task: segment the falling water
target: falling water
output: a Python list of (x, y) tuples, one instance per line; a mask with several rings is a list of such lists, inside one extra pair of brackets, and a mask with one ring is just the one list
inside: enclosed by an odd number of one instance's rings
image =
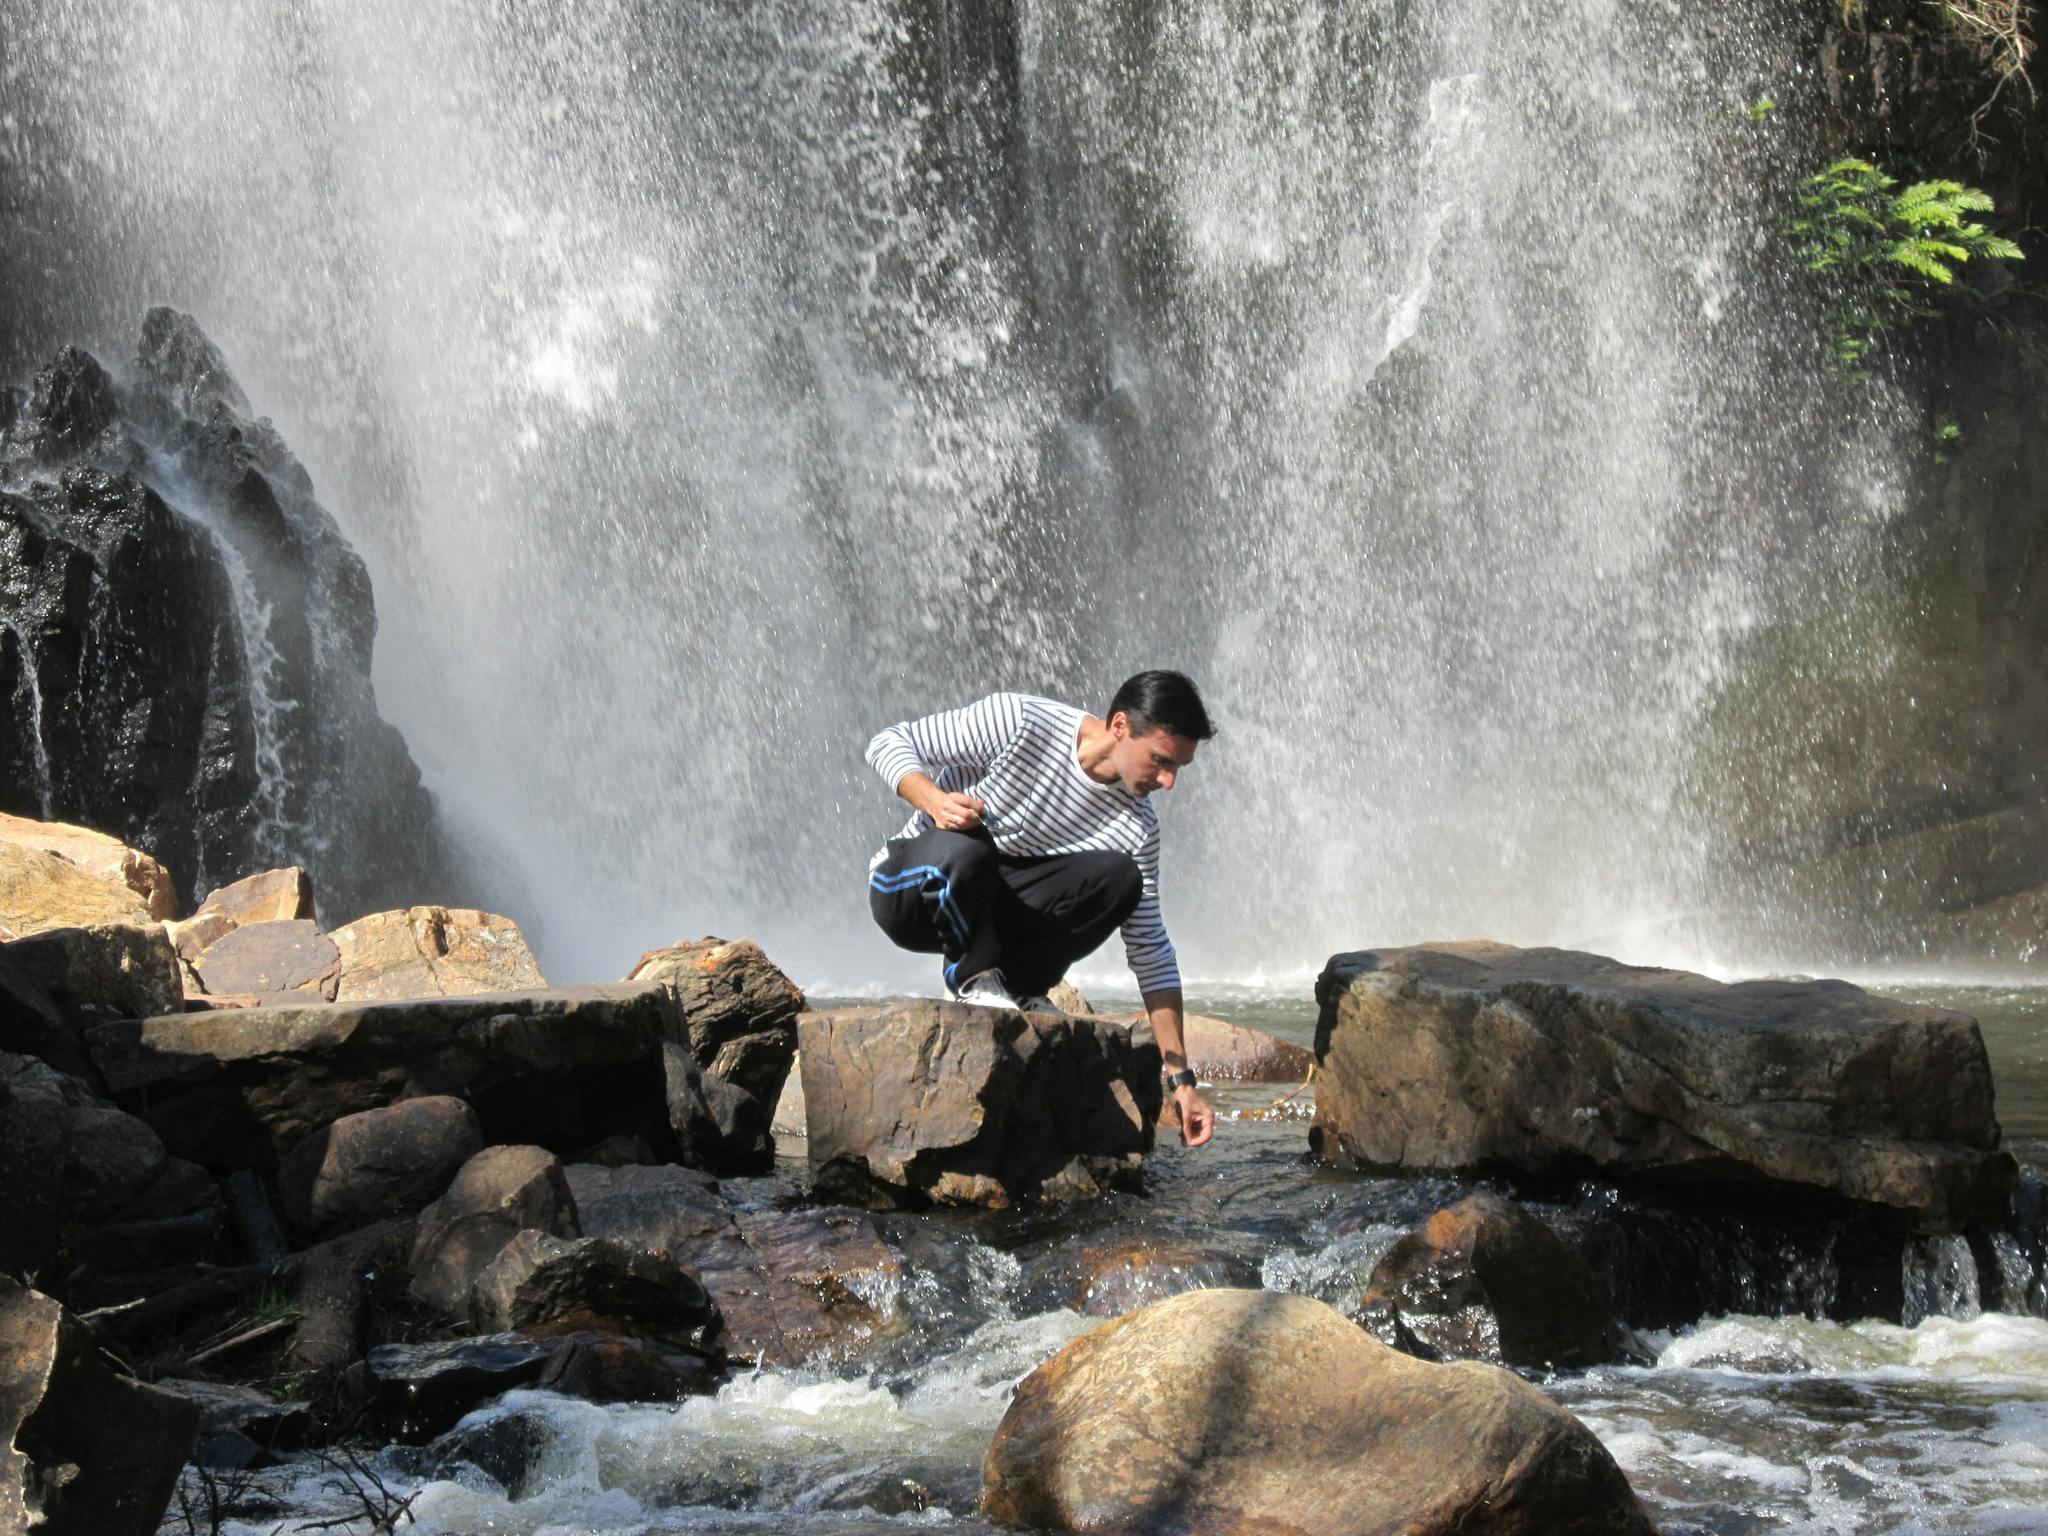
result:
[(7, 629), (14, 640), (29, 708), (29, 737), (36, 780), (35, 789), (42, 819), (47, 820), (52, 818), (53, 772), (44, 736), (44, 706), (39, 678), (33, 663), (34, 654), (26, 638), (11, 624)]
[(1899, 499), (1887, 433), (1833, 422), (1758, 257), (1757, 165), (1808, 153), (1747, 121), (1742, 104), (1787, 86), (1795, 55), (1766, 5), (1271, 0), (1268, 4), (774, 0), (743, 7), (217, 0), (0, 0), (0, 186), (24, 231), (17, 370), (57, 339), (116, 345), (151, 301), (194, 312), (295, 448), (371, 569), (383, 618), (376, 685), (462, 836), (493, 861), (558, 977), (614, 975), (647, 944), (708, 930), (753, 932), (810, 981), (917, 980), (865, 927), (858, 871), (896, 817), (859, 755), (876, 726), (1006, 686), (1094, 702), (1137, 666), (1180, 665), (1200, 678), (1224, 728), (1167, 806), (1166, 908), (1192, 975), (1298, 973), (1337, 947), (1452, 934), (1587, 943), (1670, 961), (1675, 918), (1698, 954), (1736, 943), (1711, 917), (1742, 831), (1710, 808), (1719, 767), (1701, 724), (1743, 643), (1788, 613), (1853, 605), (1863, 532)]

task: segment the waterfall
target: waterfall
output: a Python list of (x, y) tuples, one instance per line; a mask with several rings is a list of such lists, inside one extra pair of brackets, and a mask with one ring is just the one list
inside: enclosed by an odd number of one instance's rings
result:
[(1070, 0), (779, 0), (674, 13), (650, 0), (414, 6), (391, 0), (0, 0), (10, 97), (0, 168), (30, 230), (71, 264), (60, 284), (19, 267), (21, 345), (124, 337), (148, 302), (194, 312), (293, 447), (371, 570), (383, 620), (375, 684), (458, 831), (491, 862), (558, 979), (616, 975), (647, 945), (705, 931), (753, 933), (809, 981), (931, 980), (870, 932), (858, 883), (866, 854), (900, 818), (859, 757), (880, 724), (1008, 687), (1096, 706), (1128, 671), (1178, 665), (1201, 681), (1224, 731), (1166, 802), (1165, 910), (1192, 977), (1293, 976), (1340, 947), (1458, 935), (1579, 944), (1666, 962), (1755, 958), (1719, 912), (1731, 872), (1757, 877), (1706, 722), (1744, 647), (1790, 613), (1864, 602), (1848, 576), (1901, 488), (1890, 428), (1831, 415), (1764, 267), (1748, 158), (1783, 156), (1741, 111), (1793, 69), (1775, 6), (1362, 0), (1083, 4)]

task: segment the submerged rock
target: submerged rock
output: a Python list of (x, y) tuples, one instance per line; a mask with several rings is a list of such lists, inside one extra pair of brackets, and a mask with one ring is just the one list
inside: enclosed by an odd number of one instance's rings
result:
[(51, 1536), (154, 1536), (192, 1444), (199, 1413), (188, 1400), (121, 1375), (100, 1351), (90, 1329), (46, 1296), (0, 1277), (0, 1530)]
[(820, 1192), (861, 1204), (1009, 1204), (1020, 1198), (1091, 1198), (1136, 1175), (1148, 1150), (1161, 1100), (1158, 1052), (1113, 1023), (944, 1002), (910, 1002), (882, 1008), (802, 1015), (799, 1026), (810, 1167)]
[(1360, 1304), (1363, 1317), (1383, 1341), (1438, 1359), (1470, 1359), (1543, 1370), (1589, 1366), (1615, 1358), (1611, 1338), (1616, 1325), (1611, 1298), (1598, 1274), (1531, 1213), (1494, 1195), (1480, 1193), (1438, 1213), (1399, 1240), (1374, 1269)]
[(1628, 967), (1595, 955), (1481, 943), (1455, 943), (1336, 955), (1318, 981), (1318, 1105), (1310, 1142), (1324, 1159), (1350, 1167), (1458, 1172), (1504, 1169), (1550, 1178), (1584, 1173), (1760, 1189), (1788, 1186), (1892, 1208), (1932, 1231), (1997, 1219), (2007, 1204), (2015, 1167), (2000, 1147), (1988, 1061), (1975, 1021), (1961, 1014), (1882, 999), (1842, 981), (1721, 983), (1689, 973)]
[(1001, 1524), (1065, 1531), (1188, 1533), (1225, 1536), (1491, 1536), (1654, 1536), (1652, 1527), (1612, 1457), (1584, 1425), (1511, 1373), (1478, 1363), (1431, 1365), (1387, 1348), (1329, 1307), (1307, 1297), (1263, 1291), (1213, 1290), (1188, 1293), (1141, 1309), (1075, 1340), (1021, 1382), (984, 1460), (984, 1513)]
[(687, 1029), (687, 1042), (698, 1063), (767, 1105), (774, 1105), (788, 1074), (797, 1043), (795, 1020), (806, 1004), (802, 993), (753, 941), (709, 938), (644, 953), (628, 980), (661, 982), (675, 995)]

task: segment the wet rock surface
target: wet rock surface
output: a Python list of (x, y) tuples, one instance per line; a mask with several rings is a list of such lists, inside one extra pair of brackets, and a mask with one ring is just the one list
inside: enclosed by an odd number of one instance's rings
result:
[(1308, 1298), (1253, 1291), (1192, 1292), (1148, 1307), (1079, 1337), (1025, 1379), (996, 1432), (984, 1465), (986, 1513), (999, 1523), (1053, 1530), (1272, 1532), (1278, 1519), (1303, 1536), (1541, 1533), (1551, 1536), (1649, 1536), (1654, 1530), (1613, 1459), (1584, 1425), (1512, 1374), (1481, 1364), (1431, 1365), (1388, 1349), (1332, 1309)]
[(775, 1154), (767, 1105), (743, 1088), (701, 1068), (689, 1048), (671, 1041), (662, 1046), (662, 1061), (670, 1127), (683, 1165), (719, 1174), (760, 1173), (772, 1166)]
[(1718, 983), (1689, 973), (1634, 968), (1576, 952), (1468, 942), (1337, 955), (1318, 981), (1320, 1089), (1311, 1145), (1327, 1160), (1352, 1167), (1454, 1172), (1506, 1169), (1544, 1178), (1588, 1172), (1708, 1186), (1791, 1186), (1897, 1210), (1935, 1231), (2002, 1217), (2015, 1171), (1999, 1147), (1988, 1061), (1976, 1025), (1968, 1016), (1881, 999), (1843, 981)]
[(574, 1201), (559, 1161), (544, 1149), (531, 1146), (498, 1146), (484, 1149), (465, 1163), (443, 1195), (420, 1214), (410, 1261), (412, 1295), (448, 1318), (467, 1320), (480, 1278), (508, 1243), (525, 1230), (568, 1239), (580, 1235)]
[(1137, 1045), (1116, 1025), (1049, 1014), (1026, 1014), (953, 1003), (911, 1002), (881, 1008), (803, 1015), (799, 1026), (810, 1167), (820, 1194), (853, 1203), (1006, 1205), (1022, 1198), (1092, 1198), (1135, 1176), (1150, 1145), (1161, 1098), (1157, 1048)]
[(1360, 1313), (1381, 1340), (1433, 1359), (1468, 1359), (1541, 1370), (1580, 1368), (1613, 1359), (1617, 1321), (1606, 1285), (1599, 1275), (1533, 1214), (1498, 1196), (1480, 1193), (1439, 1212), (1406, 1236), (1376, 1265), (1360, 1302)]
[[(76, 347), (59, 353), (0, 431), (0, 614), (0, 801), (9, 812), (82, 822), (154, 857), (179, 883), (179, 902), (189, 904), (196, 885), (295, 860), (310, 867), (341, 911), (362, 911), (449, 885), (454, 869), (430, 798), (399, 734), (378, 715), (369, 675), (375, 616), (366, 570), (313, 495), (310, 478), (268, 422), (253, 418), (220, 353), (188, 317), (158, 308), (145, 315), (135, 357), (123, 382)], [(252, 687), (252, 657), (261, 659), (265, 686)]]

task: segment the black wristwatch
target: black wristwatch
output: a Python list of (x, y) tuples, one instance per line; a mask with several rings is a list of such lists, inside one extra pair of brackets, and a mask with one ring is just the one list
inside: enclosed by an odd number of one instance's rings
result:
[(1196, 1072), (1191, 1069), (1184, 1069), (1166, 1076), (1165, 1082), (1169, 1092), (1177, 1092), (1180, 1088), (1196, 1086), (1199, 1080)]

